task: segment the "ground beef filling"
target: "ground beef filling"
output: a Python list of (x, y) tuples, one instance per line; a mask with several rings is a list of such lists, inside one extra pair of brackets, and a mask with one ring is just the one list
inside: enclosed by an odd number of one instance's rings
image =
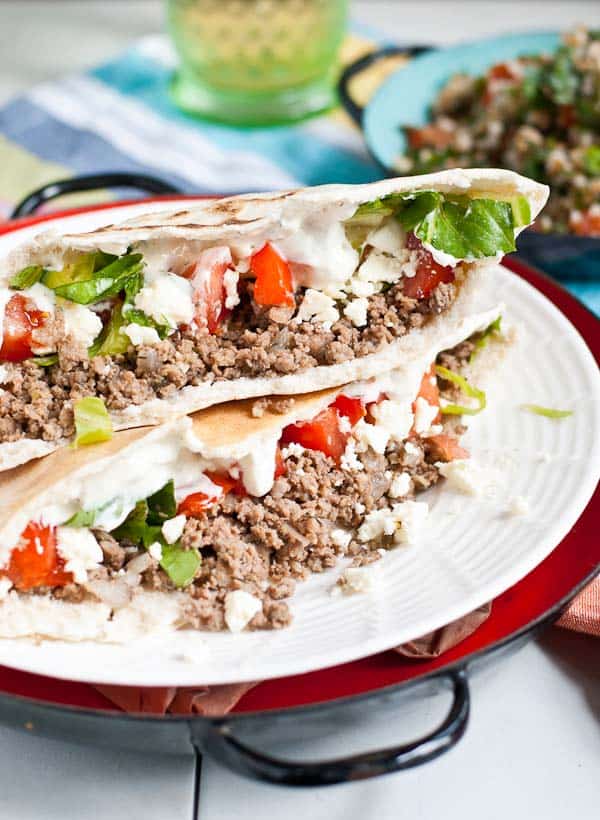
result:
[(426, 323), (430, 317), (447, 309), (456, 297), (457, 289), (454, 284), (440, 284), (427, 299), (417, 301), (403, 296), (401, 283), (369, 298), (368, 321), (364, 328), (357, 328), (343, 316), (329, 330), (314, 322), (290, 323), (292, 310), (280, 308), (260, 309), (251, 298), (252, 283), (248, 283), (238, 307), (219, 335), (199, 334), (178, 331), (157, 345), (132, 348), (124, 355), (88, 359), (86, 351), (78, 348), (68, 336), (57, 340), (58, 364), (43, 368), (31, 362), (7, 366), (0, 396), (0, 442), (16, 441), (25, 437), (54, 441), (74, 434), (72, 403), (86, 395), (101, 396), (109, 410), (116, 411), (157, 398), (166, 399), (185, 386), (248, 377), (285, 375), (321, 365), (331, 365), (368, 355)]

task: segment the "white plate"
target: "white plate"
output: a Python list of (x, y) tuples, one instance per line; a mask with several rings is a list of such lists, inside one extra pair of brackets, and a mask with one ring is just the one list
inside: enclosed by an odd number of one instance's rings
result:
[[(0, 665), (71, 680), (150, 686), (210, 684), (271, 678), (317, 670), (379, 652), (438, 628), (499, 595), (540, 563), (572, 528), (594, 490), (600, 469), (600, 378), (593, 358), (577, 331), (544, 296), (506, 269), (499, 269), (493, 290), (506, 304), (505, 318), (518, 329), (518, 337), (488, 395), (488, 410), (471, 420), (465, 442), (483, 473), (486, 492), (477, 499), (440, 486), (420, 497), (431, 504), (430, 529), (419, 545), (392, 550), (371, 570), (377, 575), (373, 593), (334, 598), (329, 592), (339, 574), (339, 568), (299, 584), (292, 602), (294, 625), (282, 631), (238, 634), (186, 632), (150, 637), (131, 646), (0, 641)], [(58, 220), (51, 227), (88, 228), (150, 209), (147, 204)], [(574, 409), (574, 415), (558, 422), (524, 412), (519, 405), (532, 402), (547, 406)], [(511, 501), (520, 495), (528, 501), (529, 513), (518, 516), (510, 515)], [(11, 234), (0, 240), (0, 255), (18, 238)]]

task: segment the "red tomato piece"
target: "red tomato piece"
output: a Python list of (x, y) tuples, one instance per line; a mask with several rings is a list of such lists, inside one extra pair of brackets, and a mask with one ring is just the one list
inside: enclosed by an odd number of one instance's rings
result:
[[(416, 399), (422, 398), (433, 406), (440, 407), (440, 397), (434, 363), (424, 375), (420, 386), (419, 391), (413, 404), (413, 412), (415, 412), (416, 403)], [(439, 423), (442, 414), (438, 412), (437, 416), (434, 418), (433, 423)]]
[(250, 262), (251, 273), (256, 277), (254, 289), (254, 300), (258, 305), (267, 306), (282, 306), (295, 307), (295, 301), (291, 270), (287, 262), (277, 252), (270, 243), (266, 243), (263, 248), (252, 256)]
[(596, 236), (600, 237), (600, 213), (592, 213), (590, 211), (582, 213), (580, 218), (572, 219), (570, 225), (571, 229), (576, 235), (581, 236), (593, 237)]
[(405, 277), (403, 281), (403, 292), (407, 297), (415, 299), (423, 299), (429, 297), (433, 290), (441, 283), (451, 283), (454, 279), (453, 268), (440, 265), (434, 259), (431, 253), (425, 248), (420, 240), (411, 231), (407, 239), (407, 248), (417, 252), (417, 258), (416, 273), (414, 277)]
[(227, 294), (224, 281), (225, 272), (232, 266), (232, 256), (228, 247), (216, 247), (203, 251), (196, 262), (186, 267), (181, 275), (191, 280), (193, 291), (193, 299), (196, 309), (195, 320), (199, 327), (208, 329), (209, 333), (214, 334), (229, 313), (225, 305)]
[(565, 104), (558, 106), (557, 120), (559, 127), (566, 129), (576, 124), (577, 120), (577, 112), (574, 105), (570, 104)]
[(197, 492), (186, 496), (179, 504), (176, 512), (192, 518), (200, 517), (218, 500), (216, 496), (209, 496), (201, 492)]
[(339, 415), (347, 418), (353, 428), (366, 414), (366, 409), (364, 403), (360, 398), (350, 397), (341, 393), (336, 399), (331, 406), (336, 408)]
[(40, 587), (52, 587), (63, 586), (73, 580), (72, 574), (64, 571), (64, 562), (57, 550), (56, 528), (45, 526), (31, 521), (22, 533), (19, 545), (12, 551), (9, 566), (4, 572), (12, 582), (16, 589), (24, 591)]
[(427, 447), (433, 456), (437, 461), (448, 462), (458, 459), (464, 459), (469, 458), (469, 452), (461, 446), (456, 438), (447, 434), (439, 434), (439, 435), (428, 437), (426, 440)]
[(0, 349), (0, 360), (5, 361), (18, 362), (29, 358), (33, 355), (31, 347), (32, 343), (32, 330), (42, 326), (48, 314), (42, 311), (29, 307), (32, 303), (19, 293), (10, 299), (6, 305), (4, 318), (2, 347)]
[(430, 147), (439, 150), (443, 150), (452, 143), (454, 136), (452, 132), (433, 124), (429, 124), (421, 128), (405, 127), (405, 132), (410, 147), (417, 150), (424, 147)]
[(296, 443), (308, 449), (317, 450), (334, 459), (338, 464), (346, 448), (348, 434), (340, 431), (338, 410), (331, 405), (317, 415), (313, 420), (290, 425), (284, 429), (281, 440), (283, 444)]
[(207, 472), (206, 474), (213, 484), (221, 487), (224, 495), (231, 492), (239, 496), (246, 496), (247, 492), (241, 478), (236, 479), (225, 473), (221, 473)]

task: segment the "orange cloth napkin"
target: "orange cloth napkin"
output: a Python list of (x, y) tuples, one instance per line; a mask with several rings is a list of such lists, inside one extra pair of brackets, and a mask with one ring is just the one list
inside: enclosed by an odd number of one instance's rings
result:
[(574, 599), (565, 612), (557, 622), (558, 626), (600, 637), (600, 576), (598, 576)]

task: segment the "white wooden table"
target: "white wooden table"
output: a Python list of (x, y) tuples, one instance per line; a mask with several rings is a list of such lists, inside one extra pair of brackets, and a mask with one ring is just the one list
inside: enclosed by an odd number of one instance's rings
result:
[[(227, 773), (207, 760), (204, 768), (200, 803), (202, 820), (252, 820), (263, 817), (321, 820), (438, 820), (573, 819), (596, 820), (600, 815), (600, 641), (552, 629), (544, 637), (483, 671), (473, 679), (473, 713), (468, 733), (456, 749), (425, 767), (378, 780), (330, 788), (296, 791), (252, 783)], [(13, 820), (189, 820), (191, 812), (193, 759), (113, 752), (38, 739), (0, 727), (0, 819)], [(96, 64), (119, 52), (135, 37), (158, 31), (162, 25), (162, 4), (153, 0), (88, 0), (81, 2), (38, 0), (0, 0), (0, 102), (33, 83)], [(581, 21), (600, 28), (599, 1), (462, 2), (382, 2), (365, 0), (354, 4), (355, 16), (406, 41), (450, 42), (482, 35), (527, 28), (548, 29), (569, 26)], [(447, 705), (444, 694), (423, 700), (411, 698), (398, 710), (398, 726), (382, 725), (376, 719), (358, 732), (347, 729), (342, 736), (344, 752), (374, 747), (419, 735), (433, 725)], [(302, 749), (282, 746), (277, 752), (324, 757), (339, 750), (339, 739), (329, 739)]]

